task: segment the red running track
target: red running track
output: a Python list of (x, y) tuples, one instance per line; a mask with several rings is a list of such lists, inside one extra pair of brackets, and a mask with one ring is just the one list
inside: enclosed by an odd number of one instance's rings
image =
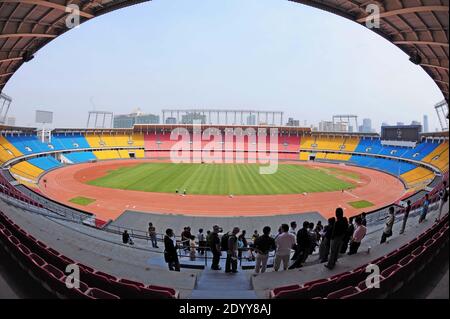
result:
[[(377, 171), (359, 167), (320, 163), (290, 162), (299, 165), (311, 166), (317, 168), (338, 167), (342, 170), (358, 173), (360, 177), (360, 183), (356, 189), (344, 192), (340, 191), (302, 194), (276, 195), (250, 195), (233, 197), (212, 195), (191, 195), (183, 196), (175, 194), (136, 191), (105, 188), (84, 184), (89, 180), (103, 176), (107, 171), (116, 169), (120, 167), (137, 165), (143, 162), (155, 162), (155, 160), (113, 160), (73, 165), (51, 171), (41, 178), (39, 184), (40, 191), (46, 196), (62, 203), (95, 214), (97, 218), (105, 220), (116, 219), (126, 210), (168, 214), (178, 214), (198, 216), (264, 216), (318, 211), (326, 218), (333, 216), (336, 207), (343, 207), (347, 217), (361, 213), (365, 209), (355, 209), (347, 203), (364, 199), (376, 205), (365, 210), (373, 210), (395, 202), (404, 195), (406, 191), (402, 183), (393, 176)], [(97, 199), (94, 203), (87, 206), (81, 206), (68, 201), (76, 196), (82, 196)]]

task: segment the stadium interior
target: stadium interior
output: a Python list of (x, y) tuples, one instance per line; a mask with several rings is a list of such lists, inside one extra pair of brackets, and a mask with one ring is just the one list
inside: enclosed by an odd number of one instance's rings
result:
[[(180, 249), (179, 255), (182, 272), (169, 271), (164, 261), (164, 248), (150, 248), (146, 226), (150, 218), (158, 227), (158, 242), (162, 247), (164, 227), (179, 229), (188, 224), (193, 227), (209, 229), (214, 225), (231, 228), (238, 224), (252, 231), (270, 223), (274, 232), (280, 224), (294, 219), (326, 222), (320, 210), (270, 216), (242, 216), (238, 210), (233, 217), (183, 215), (179, 211), (169, 214), (133, 211), (133, 202), (115, 221), (100, 218), (81, 206), (71, 205), (46, 196), (41, 188), (48, 174), (66, 168), (105, 162), (118, 163), (122, 161), (168, 160), (173, 149), (179, 141), (170, 138), (173, 129), (184, 129), (190, 141), (194, 139), (194, 129), (188, 125), (166, 124), (136, 125), (131, 129), (89, 129), (57, 128), (46, 131), (31, 127), (20, 127), (0, 124), (0, 232), (1, 260), (8, 260), (10, 267), (30, 280), (14, 280), (1, 291), (7, 297), (32, 298), (129, 299), (188, 299), (219, 298), (242, 299), (362, 299), (395, 297), (420, 298), (432, 297), (436, 287), (447, 273), (447, 299), (448, 295), (448, 257), (449, 227), (448, 200), (444, 206), (444, 215), (437, 219), (441, 197), (449, 175), (449, 131), (421, 133), (415, 143), (390, 143), (375, 133), (318, 132), (304, 127), (257, 125), (243, 127), (256, 130), (277, 129), (275, 140), (269, 134), (256, 134), (254, 139), (235, 134), (233, 125), (210, 125), (218, 128), (223, 137), (214, 140), (223, 155), (249, 161), (248, 150), (260, 143), (265, 144), (263, 154), (274, 148), (280, 162), (323, 163), (344, 167), (363, 168), (395, 178), (402, 183), (404, 196), (375, 209), (358, 209), (367, 213), (367, 235), (357, 255), (340, 257), (337, 268), (328, 271), (318, 261), (310, 261), (303, 266), (299, 275), (298, 269), (254, 275), (255, 261), (239, 259), (239, 273), (235, 277), (209, 270), (212, 257), (209, 251), (193, 262), (188, 254)], [(448, 102), (448, 1), (423, 0), (419, 1), (383, 1), (380, 26), (377, 32), (402, 50), (432, 78)], [(64, 1), (0, 1), (0, 93), (18, 69), (46, 44), (69, 30), (64, 23), (67, 14)], [(334, 13), (362, 25), (368, 15), (363, 1), (294, 0), (301, 3)], [(103, 14), (145, 1), (69, 1), (81, 7), (81, 23)], [(394, 236), (386, 243), (379, 244), (390, 206), (395, 208)], [(379, 290), (366, 287), (367, 265), (377, 265), (381, 272)], [(81, 280), (77, 287), (67, 288), (67, 266), (79, 267)], [(444, 274), (426, 286), (411, 288), (421, 276), (437, 277), (436, 263), (444, 265)], [(412, 206), (406, 231), (399, 234), (398, 229), (405, 214), (405, 203), (409, 200)], [(189, 157), (195, 158), (210, 140), (203, 140), (198, 147), (192, 143), (183, 144), (189, 149)], [(430, 209), (426, 222), (418, 223), (426, 196), (430, 199)], [(121, 239), (124, 230), (130, 231), (134, 245), (124, 244)], [(273, 268), (273, 255), (269, 256), (268, 268)], [(227, 135), (232, 142), (226, 143)]]

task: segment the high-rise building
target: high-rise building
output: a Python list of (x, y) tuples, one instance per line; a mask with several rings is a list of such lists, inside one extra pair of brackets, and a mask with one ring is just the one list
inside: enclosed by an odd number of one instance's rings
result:
[(429, 132), (429, 128), (428, 117), (429, 116), (425, 115), (423, 117), (423, 132), (425, 133)]
[(371, 133), (373, 131), (372, 128), (372, 123), (371, 119), (365, 118), (364, 120), (363, 118), (363, 123), (360, 127), (359, 125), (358, 131), (361, 133)]
[(404, 123), (402, 122), (397, 122), (397, 124), (395, 125), (400, 126), (404, 126)]
[(348, 130), (348, 123), (344, 122), (340, 122), (334, 123), (331, 121), (322, 121), (320, 122), (319, 123), (319, 131), (324, 132), (347, 132)]
[(114, 128), (132, 128), (136, 124), (159, 124), (160, 119), (158, 115), (150, 114), (144, 114), (140, 109), (136, 109), (136, 110), (129, 114), (117, 115), (114, 116), (114, 122), (113, 124)]
[(206, 115), (196, 112), (190, 112), (183, 115), (182, 116), (181, 124), (206, 124)]
[(176, 118), (174, 117), (168, 117), (167, 119), (166, 117), (165, 124), (176, 124)]
[(290, 126), (299, 127), (300, 125), (300, 121), (298, 120), (294, 120), (293, 118), (289, 118), (287, 124), (286, 122), (286, 126)]
[(246, 124), (249, 125), (256, 125), (256, 115), (252, 114), (248, 116), (247, 116), (246, 120)]

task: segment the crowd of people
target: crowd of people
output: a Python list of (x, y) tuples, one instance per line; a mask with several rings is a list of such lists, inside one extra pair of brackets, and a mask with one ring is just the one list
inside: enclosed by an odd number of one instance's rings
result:
[[(289, 224), (282, 224), (274, 234), (269, 226), (263, 227), (261, 236), (256, 229), (248, 240), (246, 230), (235, 227), (229, 232), (224, 232), (222, 228), (216, 225), (210, 230), (199, 229), (197, 235), (192, 234), (190, 226), (184, 227), (180, 240), (177, 239), (172, 229), (167, 229), (164, 236), (164, 256), (170, 270), (179, 271), (180, 265), (178, 255), (181, 248), (189, 257), (194, 262), (198, 256), (204, 256), (209, 250), (212, 255), (211, 270), (221, 270), (220, 260), (224, 253), (226, 258), (225, 267), (225, 273), (237, 273), (238, 260), (255, 261), (255, 274), (266, 272), (270, 252), (274, 252), (274, 259), (273, 263), (274, 271), (293, 269), (302, 267), (310, 256), (317, 251), (318, 261), (329, 269), (333, 269), (340, 255), (345, 254), (352, 255), (357, 254), (360, 246), (367, 233), (367, 222), (365, 213), (347, 219), (342, 208), (336, 208), (335, 217), (328, 218), (326, 226), (320, 220), (315, 224), (308, 221), (304, 221), (301, 228), (297, 230), (297, 224), (294, 220)], [(380, 244), (385, 243), (393, 234), (393, 228), (396, 216), (395, 207), (391, 206), (388, 210), (388, 214), (382, 232)], [(443, 208), (448, 199), (447, 183), (444, 181), (444, 187), (439, 194), (438, 221), (442, 214)], [(425, 220), (429, 211), (430, 203), (429, 195), (426, 195), (420, 209), (419, 224)], [(408, 199), (404, 211), (400, 230), (400, 234), (404, 233), (412, 207)], [(150, 222), (148, 228), (148, 236), (153, 248), (158, 248), (156, 227)], [(123, 243), (133, 244), (132, 238), (125, 230), (122, 236)]]

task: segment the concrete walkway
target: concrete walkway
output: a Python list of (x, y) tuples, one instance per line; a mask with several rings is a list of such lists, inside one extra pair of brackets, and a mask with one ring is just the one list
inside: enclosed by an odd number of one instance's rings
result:
[(239, 272), (235, 274), (229, 274), (224, 272), (223, 270), (219, 271), (215, 271), (210, 269), (206, 269), (202, 273), (195, 288), (192, 292), (190, 298), (193, 299), (256, 299), (257, 297), (251, 285), (248, 275), (243, 272)]

